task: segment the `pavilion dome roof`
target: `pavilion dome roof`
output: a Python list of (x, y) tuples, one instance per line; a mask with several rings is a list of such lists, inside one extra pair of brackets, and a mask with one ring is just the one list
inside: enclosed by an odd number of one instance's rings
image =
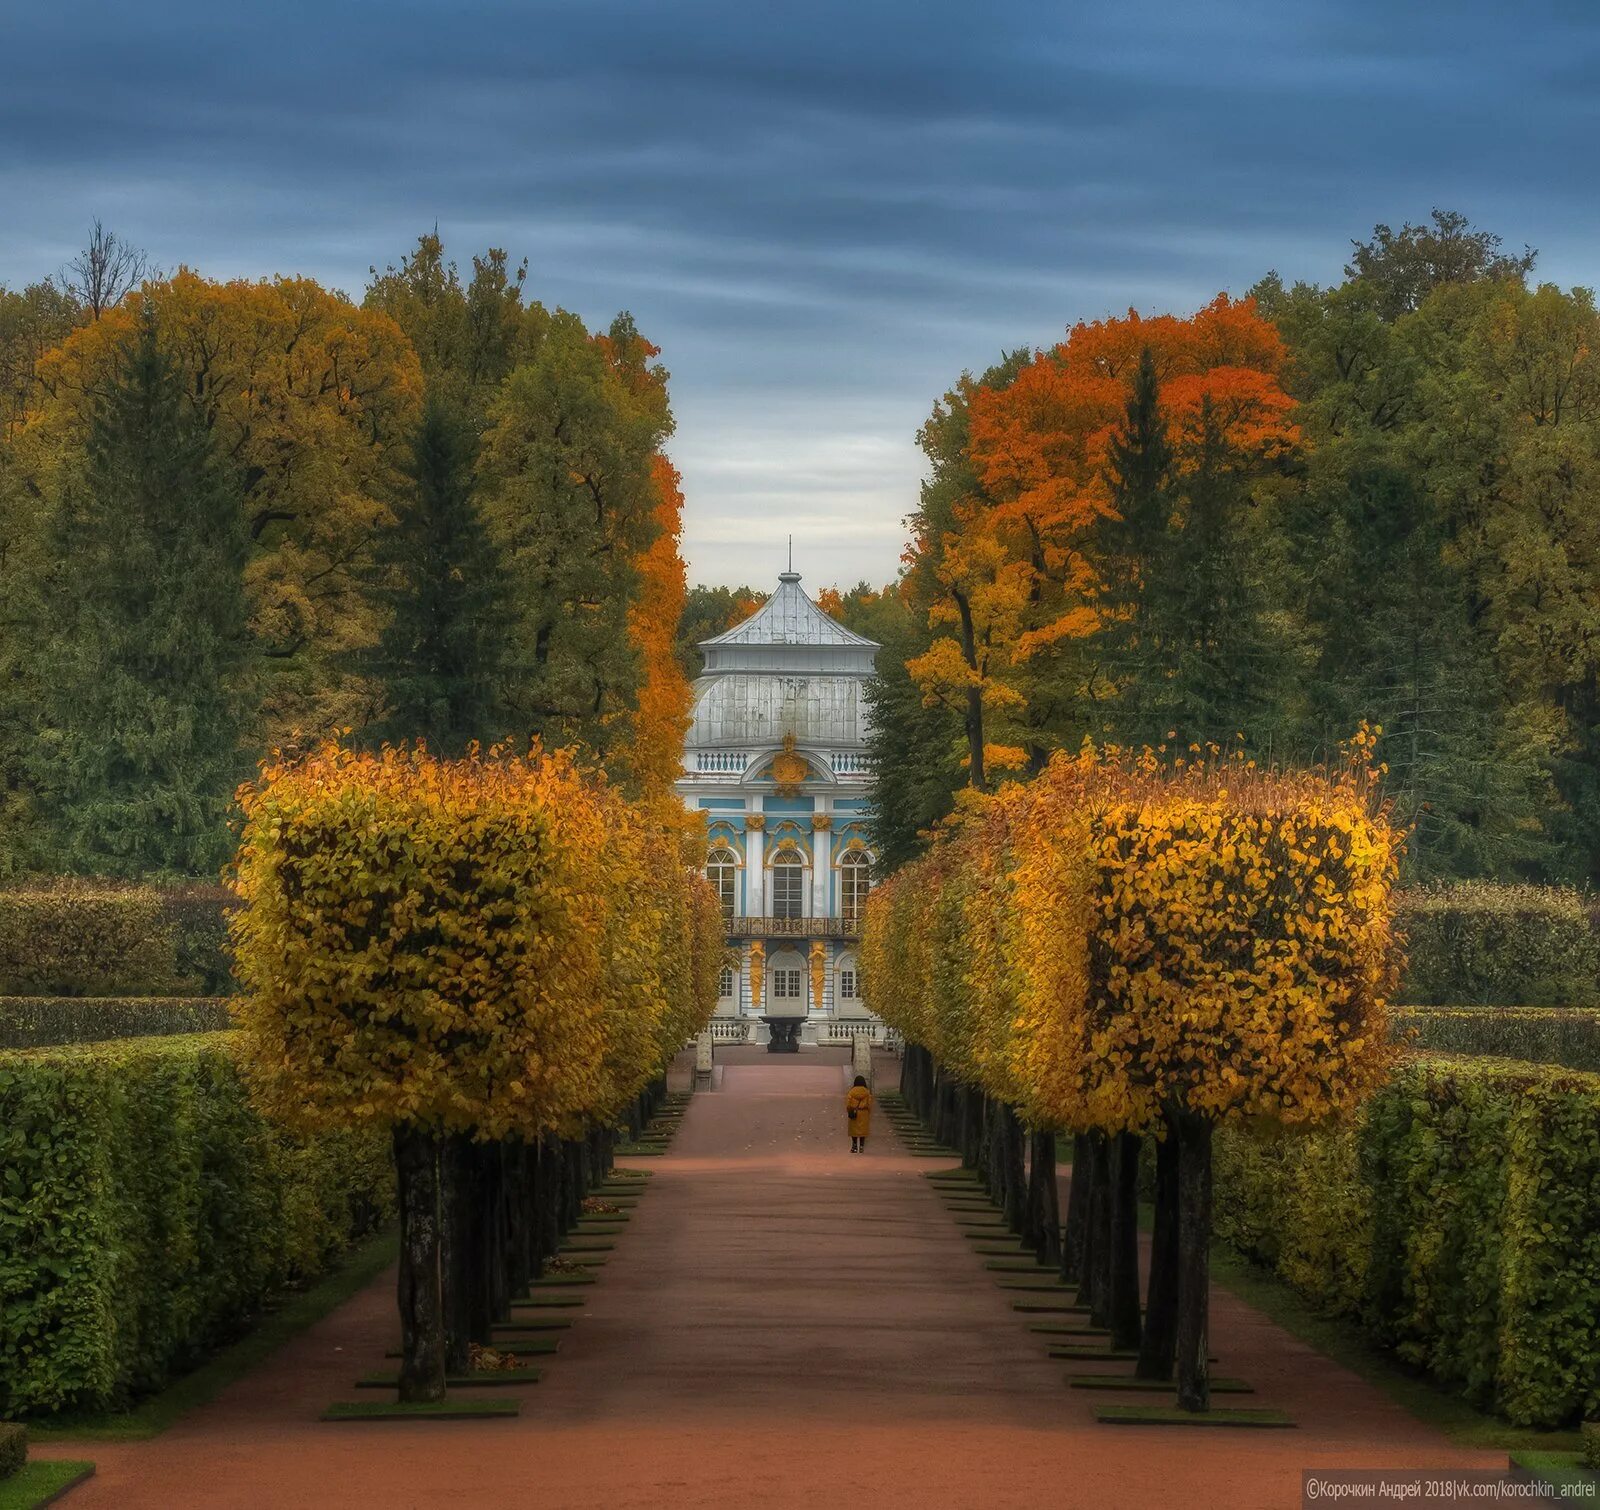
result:
[(701, 642), (706, 676), (725, 671), (815, 671), (870, 676), (879, 644), (851, 631), (822, 611), (803, 590), (799, 573), (788, 571), (780, 574), (778, 588), (761, 608), (730, 630)]
[(782, 572), (777, 589), (761, 608), (731, 630), (701, 642), (705, 669), (695, 685), (695, 699), (687, 743), (689, 747), (770, 746), (791, 735), (802, 744), (850, 748), (863, 746), (871, 728), (864, 683), (873, 674), (877, 643), (847, 629), (822, 611), (802, 589), (798, 572)]

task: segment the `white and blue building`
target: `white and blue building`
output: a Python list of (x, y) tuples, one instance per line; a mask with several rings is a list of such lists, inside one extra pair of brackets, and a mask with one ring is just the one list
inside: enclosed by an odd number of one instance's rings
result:
[(770, 599), (743, 623), (701, 644), (705, 668), (697, 682), (678, 793), (708, 821), (708, 873), (721, 901), (731, 962), (723, 968), (713, 1034), (723, 1041), (766, 1041), (762, 1016), (802, 1018), (801, 1043), (843, 1042), (864, 1031), (881, 1041), (884, 1029), (863, 1006), (857, 948), (873, 858), (868, 834), (867, 683), (873, 677), (878, 644), (852, 632), (820, 610), (802, 589), (798, 572), (786, 571)]

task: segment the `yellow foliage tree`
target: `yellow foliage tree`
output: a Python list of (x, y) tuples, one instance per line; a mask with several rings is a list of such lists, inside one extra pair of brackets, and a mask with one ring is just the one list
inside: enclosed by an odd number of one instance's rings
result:
[(1374, 798), (1366, 763), (1374, 735), (1361, 731), (1348, 769), (1332, 773), (1258, 771), (1251, 763), (1201, 760), (1164, 770), (1152, 757), (1057, 756), (1037, 780), (970, 806), (932, 851), (877, 890), (869, 901), (861, 953), (869, 1002), (956, 1077), (1015, 1107), (1034, 1125), (1120, 1133), (1166, 1130), (1181, 1145), (1183, 1257), (1178, 1281), (1180, 1396), (1199, 1409), (1205, 1399), (1204, 1242), (1209, 1236), (1209, 1135), (1216, 1122), (1239, 1117), (1302, 1125), (1346, 1113), (1378, 1086), (1388, 1065), (1386, 1006), (1398, 970), (1389, 905), (1402, 839)]
[(250, 621), (258, 652), (274, 670), (265, 708), (269, 742), (361, 723), (367, 702), (360, 680), (341, 668), (351, 652), (372, 645), (382, 624), (360, 590), (359, 576), (376, 527), (386, 521), (422, 396), (422, 372), (409, 342), (394, 321), (302, 278), (217, 283), (184, 269), (170, 279), (152, 282), (41, 357), (28, 420), (16, 441), (18, 460), (42, 495), (53, 494), (61, 465), (87, 426), (93, 392), (104, 383), (146, 310), (153, 319), (164, 353), (179, 367), (191, 399), (244, 481), (252, 557), (245, 572)]
[(244, 905), (230, 923), (242, 993), (234, 1013), (247, 1038), (250, 1082), (264, 1109), (290, 1126), (373, 1125), (394, 1128), (406, 1237), (401, 1299), (406, 1345), (402, 1397), (436, 1399), (443, 1389), (438, 1146), (442, 1135), (467, 1135), (480, 1141), (569, 1136), (618, 1113), (715, 1007), (715, 984), (700, 961), (721, 944), (708, 886), (685, 865), (684, 819), (634, 806), (563, 752), (516, 757), (499, 751), (448, 762), (405, 748), (360, 755), (329, 743), (301, 761), (270, 765), (239, 793), (245, 825), (232, 884)]

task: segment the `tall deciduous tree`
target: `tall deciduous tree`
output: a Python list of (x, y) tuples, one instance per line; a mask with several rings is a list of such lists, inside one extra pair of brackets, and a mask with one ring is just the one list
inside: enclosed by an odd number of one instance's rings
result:
[(487, 518), (506, 563), (519, 614), (507, 674), (508, 705), (520, 728), (560, 745), (577, 740), (606, 758), (615, 758), (629, 738), (642, 675), (642, 658), (629, 630), (629, 610), (639, 591), (638, 562), (659, 533), (659, 500), (651, 470), (663, 429), (662, 417), (630, 402), (611, 363), (574, 314), (559, 312), (541, 317), (530, 355), (510, 373), (493, 401), (481, 466)]
[(41, 785), (61, 856), (78, 870), (117, 875), (214, 873), (230, 848), (225, 816), (241, 767), (249, 704), (245, 681), (248, 652), (242, 579), (248, 546), (238, 479), (219, 455), (214, 434), (187, 400), (185, 378), (161, 346), (153, 314), (145, 313), (95, 397), (80, 453), (66, 458), (50, 528), (52, 568), (44, 591), (50, 635), (40, 674), (49, 718), (41, 744)]
[(28, 485), (48, 493), (61, 458), (80, 446), (99, 390), (120, 361), (124, 344), (143, 318), (153, 321), (163, 353), (182, 378), (183, 398), (236, 470), (250, 549), (244, 582), (252, 641), (263, 672), (264, 737), (270, 744), (365, 720), (371, 693), (349, 669), (357, 654), (375, 643), (381, 624), (361, 588), (374, 531), (388, 519), (421, 400), (421, 372), (408, 340), (391, 318), (357, 307), (304, 278), (216, 283), (184, 270), (169, 280), (145, 283), (137, 309), (127, 300), (76, 331), (38, 363), (38, 403), (16, 443)]

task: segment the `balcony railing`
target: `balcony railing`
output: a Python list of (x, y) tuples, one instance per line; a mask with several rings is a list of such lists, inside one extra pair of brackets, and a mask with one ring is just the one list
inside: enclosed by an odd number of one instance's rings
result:
[(730, 938), (841, 938), (854, 939), (860, 936), (860, 923), (858, 918), (818, 917), (787, 918), (735, 916), (724, 919), (725, 934)]

